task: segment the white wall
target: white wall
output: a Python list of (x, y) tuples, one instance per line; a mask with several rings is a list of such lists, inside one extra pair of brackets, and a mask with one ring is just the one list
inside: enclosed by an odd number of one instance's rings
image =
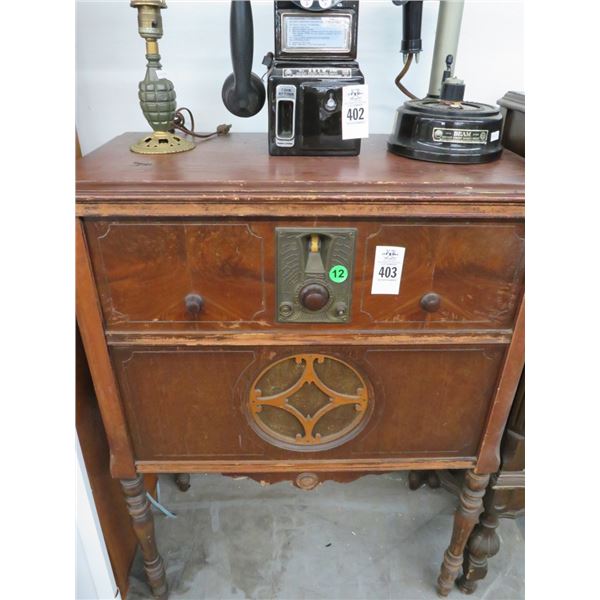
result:
[(121, 596), (115, 581), (106, 546), (102, 533), (80, 445), (77, 438), (77, 462), (76, 481), (77, 485), (76, 524), (76, 600), (120, 600)]
[[(136, 11), (127, 0), (77, 0), (77, 46), (76, 50), (77, 126), (84, 155), (123, 131), (148, 131), (137, 100), (137, 85), (145, 73), (144, 41), (138, 36)], [(233, 131), (267, 131), (266, 109), (251, 119), (234, 118), (223, 106), (220, 95), (222, 83), (231, 70), (228, 33), (229, 0), (168, 0), (168, 9), (163, 12), (164, 35), (159, 44), (164, 72), (174, 82), (179, 104), (189, 107), (194, 113), (198, 130), (211, 130), (219, 123), (233, 123)], [(456, 62), (456, 75), (466, 80), (466, 99), (493, 103), (509, 89), (523, 91), (523, 0), (466, 0), (460, 45)], [(369, 85), (370, 107), (370, 129), (372, 133), (387, 133), (391, 130), (395, 108), (406, 98), (394, 86), (394, 79), (402, 64), (400, 49), (402, 9), (392, 4), (391, 0), (361, 0), (359, 23), (358, 61)], [(422, 36), (424, 48), (418, 65), (414, 65), (405, 79), (406, 86), (419, 96), (427, 93), (438, 6), (438, 1), (425, 1)], [(273, 50), (273, 10), (271, 0), (253, 0), (255, 36), (254, 71), (262, 76), (265, 70), (261, 63), (264, 53)]]

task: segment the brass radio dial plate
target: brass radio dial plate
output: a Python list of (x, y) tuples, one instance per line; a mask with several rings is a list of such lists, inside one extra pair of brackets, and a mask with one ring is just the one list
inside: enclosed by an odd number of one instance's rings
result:
[(276, 228), (277, 248), (277, 312), (275, 319), (282, 323), (347, 323), (350, 319), (355, 252), (357, 230), (353, 228), (285, 228)]

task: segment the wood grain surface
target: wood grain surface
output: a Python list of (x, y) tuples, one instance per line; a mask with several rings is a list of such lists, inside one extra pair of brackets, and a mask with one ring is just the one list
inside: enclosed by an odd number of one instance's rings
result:
[[(518, 222), (484, 223), (373, 221), (300, 221), (262, 220), (203, 222), (195, 220), (101, 220), (86, 222), (86, 232), (104, 316), (109, 331), (185, 331), (298, 330), (298, 324), (277, 322), (275, 227), (355, 227), (357, 231), (356, 256), (353, 277), (353, 301), (349, 322), (343, 325), (344, 332), (355, 329), (402, 329), (425, 330), (448, 329), (505, 329), (511, 327), (524, 282), (524, 225)], [(371, 295), (375, 248), (382, 245), (406, 248), (399, 295)], [(186, 309), (185, 298), (192, 293), (201, 295), (204, 300), (203, 310), (194, 316)], [(421, 299), (431, 292), (440, 297), (440, 307), (430, 312), (423, 308)], [(303, 324), (306, 331), (323, 331), (323, 324)]]
[(500, 161), (482, 165), (448, 165), (420, 162), (387, 153), (385, 135), (374, 135), (364, 141), (360, 156), (354, 157), (272, 157), (267, 154), (267, 135), (237, 133), (199, 143), (193, 151), (176, 155), (142, 156), (131, 153), (128, 147), (143, 134), (128, 132), (86, 156), (77, 166), (77, 209), (80, 216), (133, 216), (137, 215), (188, 216), (334, 216), (361, 215), (376, 218), (391, 216), (417, 217), (422, 216), (452, 217), (462, 215), (472, 218), (522, 218), (524, 214), (524, 159), (506, 150)]
[[(78, 316), (119, 478), (130, 478), (134, 472), (175, 472), (286, 473), (311, 486), (311, 473), (383, 472), (387, 470), (477, 467), (477, 474), (496, 469), (498, 445), (522, 365), (524, 266), (524, 160), (508, 151), (496, 162), (483, 165), (444, 165), (414, 161), (386, 153), (384, 135), (367, 139), (358, 158), (268, 157), (264, 134), (236, 134), (202, 143), (188, 154), (152, 157), (132, 154), (127, 147), (139, 134), (125, 134), (77, 162), (77, 214), (84, 218), (78, 241)], [(361, 433), (338, 447), (319, 452), (299, 453), (269, 444), (250, 429), (243, 402), (254, 377), (272, 361), (309, 348), (326, 352), (348, 362), (366, 379), (374, 402), (373, 413)], [(350, 321), (345, 324), (281, 324), (276, 321), (275, 227), (354, 227), (358, 231)], [(399, 296), (374, 296), (370, 292), (375, 246), (396, 245), (407, 248)], [(201, 296), (200, 310), (191, 313), (186, 297)], [(435, 303), (422, 302), (433, 294)]]
[(76, 224), (76, 315), (96, 394), (110, 449), (110, 467), (112, 476), (117, 478), (136, 477), (133, 453), (118, 389), (105, 341), (102, 317), (86, 245), (82, 223), (78, 220)]
[(298, 348), (277, 347), (221, 349), (145, 348), (114, 348), (111, 353), (120, 387), (136, 456), (139, 461), (166, 462), (214, 460), (234, 461), (327, 459), (334, 461), (348, 458), (381, 460), (418, 458), (445, 459), (475, 456), (493, 395), (498, 369), (504, 355), (504, 347), (498, 346), (487, 348), (454, 346), (451, 350), (442, 348), (352, 347), (315, 347), (312, 351), (336, 357), (352, 365), (366, 379), (373, 405), (373, 413), (365, 427), (355, 438), (336, 448), (320, 452), (286, 450), (264, 441), (253, 430), (248, 408), (251, 384), (266, 366), (296, 353)]

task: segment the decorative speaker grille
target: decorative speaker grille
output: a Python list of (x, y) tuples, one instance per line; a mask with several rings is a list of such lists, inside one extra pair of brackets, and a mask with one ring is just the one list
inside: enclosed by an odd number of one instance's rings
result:
[(251, 388), (248, 407), (253, 427), (262, 438), (275, 445), (293, 450), (306, 451), (324, 450), (337, 446), (354, 437), (364, 425), (371, 408), (365, 383), (355, 369), (337, 358), (319, 354), (300, 354), (277, 361), (265, 369), (257, 378)]

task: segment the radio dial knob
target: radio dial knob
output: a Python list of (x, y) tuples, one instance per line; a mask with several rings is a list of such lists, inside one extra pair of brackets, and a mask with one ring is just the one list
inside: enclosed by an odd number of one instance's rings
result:
[(304, 286), (299, 293), (299, 299), (302, 306), (311, 311), (318, 311), (325, 307), (329, 301), (329, 291), (324, 285), (317, 283), (311, 283)]

